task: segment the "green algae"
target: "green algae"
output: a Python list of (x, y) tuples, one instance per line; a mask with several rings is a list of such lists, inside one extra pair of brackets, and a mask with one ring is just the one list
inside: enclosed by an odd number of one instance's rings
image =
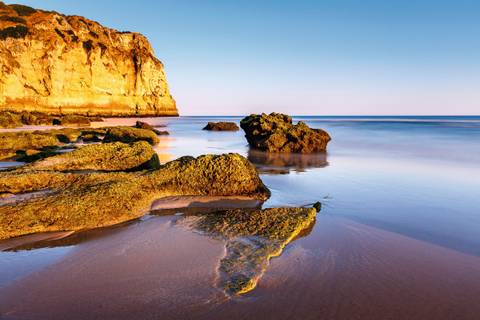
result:
[(34, 170), (65, 171), (82, 170), (117, 171), (148, 169), (158, 169), (160, 165), (158, 156), (150, 145), (144, 141), (140, 141), (129, 144), (119, 142), (89, 145), (81, 147), (71, 152), (61, 154), (44, 159), (23, 167), (23, 169)]
[(128, 143), (136, 141), (146, 141), (152, 145), (159, 144), (159, 139), (156, 134), (152, 130), (144, 129), (129, 127), (114, 127), (107, 129), (105, 136), (104, 142), (115, 142), (115, 141)]
[(88, 173), (69, 173), (19, 169), (8, 172), (0, 172), (0, 193), (11, 193), (15, 194), (49, 189), (51, 192), (43, 196), (12, 204), (0, 205), (0, 240), (37, 232), (74, 231), (109, 226), (137, 218), (147, 212), (154, 200), (162, 197), (186, 195), (246, 196), (265, 201), (269, 196), (269, 192), (260, 179), (256, 170), (245, 158), (237, 154), (226, 154), (224, 155), (205, 155), (197, 158), (184, 157), (161, 166), (156, 170), (134, 172)]
[(235, 295), (247, 293), (255, 288), (259, 280), (268, 267), (270, 259), (281, 254), (285, 246), (307, 229), (314, 223), (317, 211), (313, 208), (271, 208), (262, 210), (240, 209), (225, 210), (200, 216), (194, 218), (193, 227), (201, 231), (226, 240), (226, 253), (219, 263), (218, 270), (219, 275), (218, 284), (226, 293)]
[(27, 151), (31, 153), (34, 151), (47, 151), (52, 153), (44, 153), (45, 156), (55, 155), (55, 147), (60, 147), (80, 141), (86, 142), (90, 141), (94, 142), (100, 140), (99, 136), (105, 135), (104, 142), (119, 142), (130, 143), (138, 141), (146, 141), (151, 144), (156, 144), (159, 140), (155, 133), (150, 130), (119, 126), (120, 127), (88, 128), (67, 128), (46, 130), (28, 131), (4, 132), (0, 132), (0, 160), (14, 156), (17, 152), (20, 156), (24, 156)]

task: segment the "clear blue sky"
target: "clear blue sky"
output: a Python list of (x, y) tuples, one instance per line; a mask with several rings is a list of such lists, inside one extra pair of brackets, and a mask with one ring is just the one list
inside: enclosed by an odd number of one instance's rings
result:
[(177, 101), (181, 114), (245, 114), (253, 112), (283, 111), (292, 114), (480, 114), (480, 1), (476, 0), (398, 0), (346, 0), (314, 1), (248, 0), (186, 1), (176, 0), (146, 1), (90, 0), (74, 1), (56, 0), (28, 1), (18, 0), (23, 4), (64, 13), (81, 15), (116, 29), (141, 32), (149, 38), (159, 59), (164, 62), (172, 93)]

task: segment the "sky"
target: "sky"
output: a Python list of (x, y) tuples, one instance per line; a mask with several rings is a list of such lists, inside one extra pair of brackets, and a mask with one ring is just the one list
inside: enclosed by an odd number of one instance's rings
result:
[(140, 1), (89, 0), (75, 1), (55, 0), (3, 1), (22, 4), (63, 13), (81, 15), (117, 30), (139, 32), (148, 37), (158, 58), (164, 63), (171, 92), (176, 100), (181, 115), (239, 115), (273, 111), (303, 115), (480, 115), (480, 1), (476, 0), (319, 0), (315, 1), (250, 0), (172, 0)]

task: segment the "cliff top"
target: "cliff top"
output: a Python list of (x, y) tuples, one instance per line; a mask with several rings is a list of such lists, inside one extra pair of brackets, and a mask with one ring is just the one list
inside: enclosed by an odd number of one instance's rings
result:
[(109, 44), (113, 42), (127, 45), (133, 39), (142, 47), (147, 51), (153, 52), (149, 42), (144, 36), (137, 32), (121, 31), (106, 27), (97, 22), (78, 15), (66, 15), (53, 11), (48, 11), (18, 4), (14, 4), (8, 5), (0, 1), (0, 40), (5, 40), (9, 38), (14, 38), (16, 39), (28, 37), (45, 40), (53, 38), (60, 38), (67, 43), (82, 41), (84, 48), (88, 51), (96, 44), (102, 48), (102, 50), (107, 50)]

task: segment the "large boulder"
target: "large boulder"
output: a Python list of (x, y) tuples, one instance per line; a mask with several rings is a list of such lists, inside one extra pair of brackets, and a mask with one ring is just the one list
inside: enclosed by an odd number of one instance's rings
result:
[(236, 123), (232, 122), (208, 122), (208, 123), (203, 129), (203, 130), (212, 131), (237, 131), (240, 129), (239, 128)]
[(253, 148), (269, 152), (286, 152), (307, 153), (320, 152), (325, 151), (328, 143), (331, 139), (328, 133), (321, 129), (313, 129), (301, 121), (294, 125), (290, 116), (284, 114), (276, 113), (267, 114), (263, 113), (259, 115), (255, 114), (248, 116), (241, 120), (240, 125), (245, 132), (248, 143)]
[(137, 218), (148, 212), (154, 200), (165, 197), (186, 195), (193, 196), (241, 196), (265, 201), (270, 195), (269, 191), (262, 182), (255, 167), (243, 157), (237, 154), (226, 154), (224, 155), (206, 155), (195, 158), (191, 157), (184, 157), (161, 166), (158, 170), (130, 172), (63, 172), (19, 169), (7, 172), (0, 172), (0, 194), (20, 194), (28, 192), (49, 191), (26, 200), (23, 196), (19, 202), (12, 198), (7, 204), (0, 204), (0, 240), (38, 232), (65, 231), (73, 231), (108, 226)]

